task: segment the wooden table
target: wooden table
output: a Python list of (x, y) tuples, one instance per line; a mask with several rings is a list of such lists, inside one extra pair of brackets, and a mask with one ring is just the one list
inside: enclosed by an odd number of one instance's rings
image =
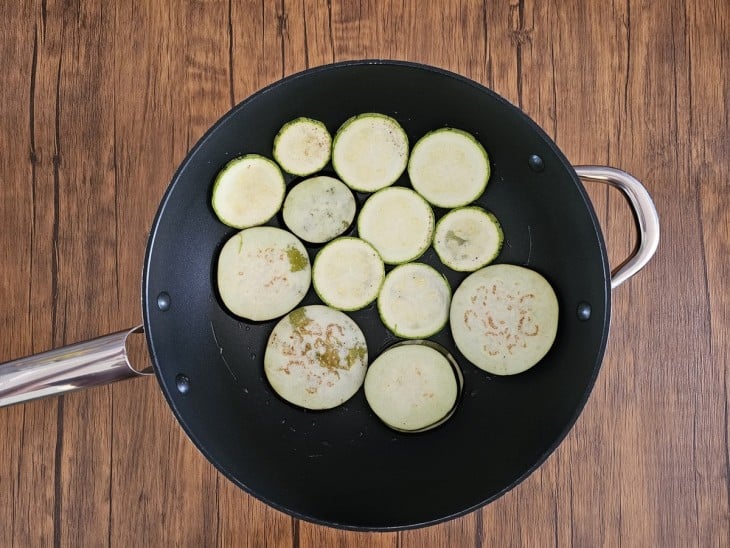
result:
[[(1, 362), (141, 323), (140, 276), (147, 233), (160, 199), (177, 165), (210, 124), (250, 93), (284, 76), (312, 66), (353, 58), (399, 58), (441, 66), (482, 82), (515, 103), (542, 125), (574, 164), (606, 164), (623, 168), (643, 180), (655, 199), (662, 221), (662, 242), (653, 263), (613, 293), (613, 324), (601, 373), (584, 413), (560, 448), (521, 485), (484, 509), (438, 526), (397, 533), (368, 534), (339, 531), (292, 519), (243, 493), (218, 474), (185, 437), (151, 378), (0, 409), (0, 546), (327, 546), (597, 546), (728, 546), (730, 542), (728, 471), (729, 316), (730, 104), (730, 10), (723, 0), (648, 2), (513, 2), (271, 1), (149, 2), (44, 0), (0, 2), (0, 194)], [(623, 199), (616, 191), (592, 187), (590, 192), (603, 227), (613, 264), (620, 262), (633, 247), (635, 231)], [(136, 362), (145, 367), (149, 358), (137, 347)]]

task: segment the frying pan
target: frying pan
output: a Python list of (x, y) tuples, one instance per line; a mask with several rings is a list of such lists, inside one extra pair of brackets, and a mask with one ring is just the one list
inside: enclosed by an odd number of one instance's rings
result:
[[(130, 332), (144, 330), (159, 386), (183, 429), (206, 458), (231, 481), (272, 506), (305, 520), (348, 529), (389, 530), (427, 525), (467, 513), (499, 497), (534, 471), (565, 437), (586, 402), (600, 368), (609, 329), (611, 290), (646, 265), (658, 246), (659, 222), (650, 196), (638, 181), (622, 171), (598, 167), (573, 168), (550, 138), (521, 111), (485, 87), (453, 73), (419, 64), (389, 61), (361, 61), (322, 66), (288, 77), (262, 90), (232, 109), (202, 137), (180, 166), (164, 196), (151, 229), (144, 264), (142, 292), (144, 326), (0, 365), (0, 406), (147, 373), (130, 367), (124, 345)], [(400, 121), (412, 143), (430, 130), (448, 125), (473, 133), (489, 152), (493, 170), (487, 190), (476, 202), (496, 214), (505, 232), (504, 246), (496, 262), (528, 266), (544, 275), (556, 290), (560, 308), (558, 334), (552, 349), (538, 365), (523, 374), (506, 377), (492, 376), (471, 365), (455, 347), (448, 327), (431, 338), (454, 355), (463, 375), (463, 388), (456, 412), (445, 424), (425, 433), (405, 434), (388, 429), (368, 408), (362, 390), (340, 407), (317, 413), (296, 408), (278, 397), (264, 379), (262, 359), (269, 334), (276, 321), (251, 324), (225, 311), (213, 284), (218, 249), (236, 231), (218, 222), (209, 204), (214, 175), (231, 159), (246, 152), (270, 156), (274, 134), (288, 120), (304, 115), (323, 121), (332, 133), (350, 116), (365, 112), (382, 112)], [(612, 184), (624, 190), (640, 230), (638, 250), (612, 277), (600, 228), (580, 178)], [(374, 305), (350, 315), (364, 331), (371, 360), (398, 340), (379, 322)], [(455, 289), (465, 275), (445, 268), (430, 249), (420, 260), (440, 269)], [(311, 290), (302, 304), (319, 302)], [(405, 174), (396, 184), (409, 184)], [(310, 259), (318, 249), (309, 247)]]

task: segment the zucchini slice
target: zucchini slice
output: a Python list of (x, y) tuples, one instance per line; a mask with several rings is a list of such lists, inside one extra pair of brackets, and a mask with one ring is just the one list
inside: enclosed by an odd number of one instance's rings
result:
[(361, 209), (357, 223), (359, 236), (372, 244), (379, 252), (386, 264), (400, 264), (417, 259), (429, 248), (433, 235), (435, 220), (433, 211), (428, 203), (416, 192), (404, 187), (397, 186), (381, 190), (370, 196)]
[(369, 367), (364, 382), (364, 390), (367, 401), (374, 413), (388, 426), (401, 432), (417, 432), (431, 429), (445, 422), (455, 411), (460, 389), (460, 379), (457, 375), (458, 367), (452, 364), (443, 353), (429, 345), (427, 341), (409, 341), (394, 346), (383, 352)]
[(312, 410), (330, 409), (344, 403), (358, 391), (364, 380), (368, 361), (368, 354), (365, 337), (356, 323), (344, 313), (322, 305), (310, 305), (293, 310), (275, 326), (268, 340), (264, 358), (264, 369), (266, 377), (274, 390), (284, 399), (295, 405)]
[(549, 282), (540, 274), (530, 269), (515, 265), (499, 264), (488, 266), (471, 274), (464, 279), (453, 295), (450, 313), (450, 322), (452, 334), (457, 347), (467, 359), (477, 367), (495, 375), (511, 375), (523, 372), (538, 363), (547, 353), (554, 341), (557, 331), (559, 311), (557, 297)]
[(491, 170), (487, 152), (474, 136), (462, 130), (450, 128), (443, 128), (429, 132), (414, 145), (408, 165), (408, 172), (413, 188), (433, 205), (444, 208), (453, 208), (466, 205), (478, 198), (484, 191), (487, 185)]
[(270, 220), (279, 210), (284, 199), (285, 183), (283, 175), (277, 164), (268, 158), (253, 153), (231, 160), (217, 175), (212, 191), (212, 207), (220, 221), (229, 226), (241, 229), (263, 224)]
[(236, 234), (225, 243), (219, 255), (217, 269), (217, 286), (222, 301), (231, 312), (243, 318), (255, 321), (270, 320), (288, 313), (305, 297), (311, 282), (311, 269), (306, 250), (300, 240), (286, 230), (266, 226), (246, 229)]
[(394, 268), (385, 278), (377, 300), (379, 314), (384, 325), (396, 335), (403, 338), (427, 338), (441, 330), (448, 322), (451, 296), (450, 286), (445, 277), (431, 266), (421, 263), (408, 263)]
[(284, 223), (292, 232), (305, 241), (317, 244), (329, 241), (345, 232), (351, 225), (354, 219), (356, 211), (355, 197), (347, 186), (337, 179), (327, 176), (317, 176), (305, 180), (299, 183), (290, 190), (284, 201), (282, 212)]
[(324, 303), (339, 310), (354, 311), (365, 307), (376, 299), (385, 275), (383, 262), (376, 250), (368, 243), (362, 239), (350, 237), (341, 237), (325, 245), (315, 257), (313, 268), (313, 283), (315, 291)]
[(333, 166), (339, 177), (352, 189), (362, 192), (373, 192), (391, 185), (399, 178), (406, 168), (408, 160), (408, 139), (406, 133), (396, 120), (386, 115), (377, 113), (365, 113), (350, 118), (340, 127), (334, 137), (332, 156)]
[(434, 232), (433, 247), (442, 263), (453, 270), (464, 272), (472, 272), (487, 265), (495, 259), (501, 250), (503, 239), (503, 231), (497, 218), (490, 212), (475, 206), (453, 209), (445, 215), (438, 221)]
[(301, 176), (308, 176), (324, 168), (330, 160), (332, 141), (331, 136), (323, 122), (306, 117), (299, 117), (285, 124), (275, 136), (273, 146), (273, 156), (283, 170), (291, 174)]

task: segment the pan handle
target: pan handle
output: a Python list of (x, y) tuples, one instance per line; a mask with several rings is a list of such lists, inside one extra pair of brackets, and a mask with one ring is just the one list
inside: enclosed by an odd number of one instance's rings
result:
[(631, 175), (623, 171), (614, 168), (601, 166), (573, 166), (580, 180), (608, 184), (621, 190), (627, 197), (638, 226), (639, 246), (612, 274), (611, 281), (612, 290), (616, 288), (641, 270), (649, 261), (657, 250), (660, 236), (659, 217), (654, 203), (649, 193), (641, 182)]
[(142, 325), (134, 328), (52, 350), (39, 354), (0, 364), (0, 407), (49, 396), (55, 396), (79, 389), (152, 374), (151, 367), (141, 372), (135, 369), (129, 364), (126, 347), (127, 338), (132, 334), (143, 332)]

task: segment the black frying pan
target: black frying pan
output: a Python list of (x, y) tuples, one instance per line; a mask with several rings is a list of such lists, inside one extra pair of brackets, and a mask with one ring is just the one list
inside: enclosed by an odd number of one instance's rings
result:
[[(547, 458), (570, 429), (589, 395), (601, 363), (609, 328), (611, 279), (603, 240), (594, 212), (576, 172), (546, 134), (519, 110), (481, 85), (444, 71), (408, 62), (347, 62), (316, 68), (287, 78), (253, 95), (222, 118), (197, 144), (179, 168), (162, 201), (151, 232), (144, 265), (143, 294), (144, 328), (158, 381), (179, 422), (202, 453), (234, 483), (273, 506), (303, 519), (345, 528), (379, 530), (419, 526), (461, 515), (489, 502), (519, 483)], [(529, 266), (544, 275), (556, 290), (561, 312), (556, 342), (547, 356), (528, 372), (512, 377), (492, 376), (474, 367), (457, 351), (447, 327), (432, 338), (452, 352), (463, 371), (464, 387), (456, 414), (445, 424), (424, 434), (402, 434), (389, 429), (368, 409), (362, 390), (340, 407), (328, 411), (308, 412), (282, 401), (266, 382), (261, 359), (274, 322), (249, 323), (228, 313), (215, 292), (214, 277), (218, 250), (235, 231), (218, 222), (210, 206), (211, 183), (221, 167), (234, 157), (248, 152), (271, 156), (273, 136), (286, 121), (303, 115), (322, 120), (332, 133), (351, 115), (370, 111), (386, 113), (400, 121), (412, 143), (432, 129), (450, 125), (475, 134), (491, 156), (491, 181), (478, 203), (496, 214), (505, 230), (505, 245), (496, 262)], [(398, 340), (382, 326), (373, 305), (350, 315), (365, 332), (371, 359)], [(430, 249), (421, 260), (444, 272), (455, 289), (464, 275), (445, 269)], [(656, 224), (655, 211), (636, 210), (640, 226)], [(655, 250), (657, 241), (643, 241), (639, 270)], [(614, 183), (610, 170), (583, 170), (584, 175)], [(312, 290), (301, 304), (319, 302)], [(397, 184), (408, 184), (405, 174)]]

